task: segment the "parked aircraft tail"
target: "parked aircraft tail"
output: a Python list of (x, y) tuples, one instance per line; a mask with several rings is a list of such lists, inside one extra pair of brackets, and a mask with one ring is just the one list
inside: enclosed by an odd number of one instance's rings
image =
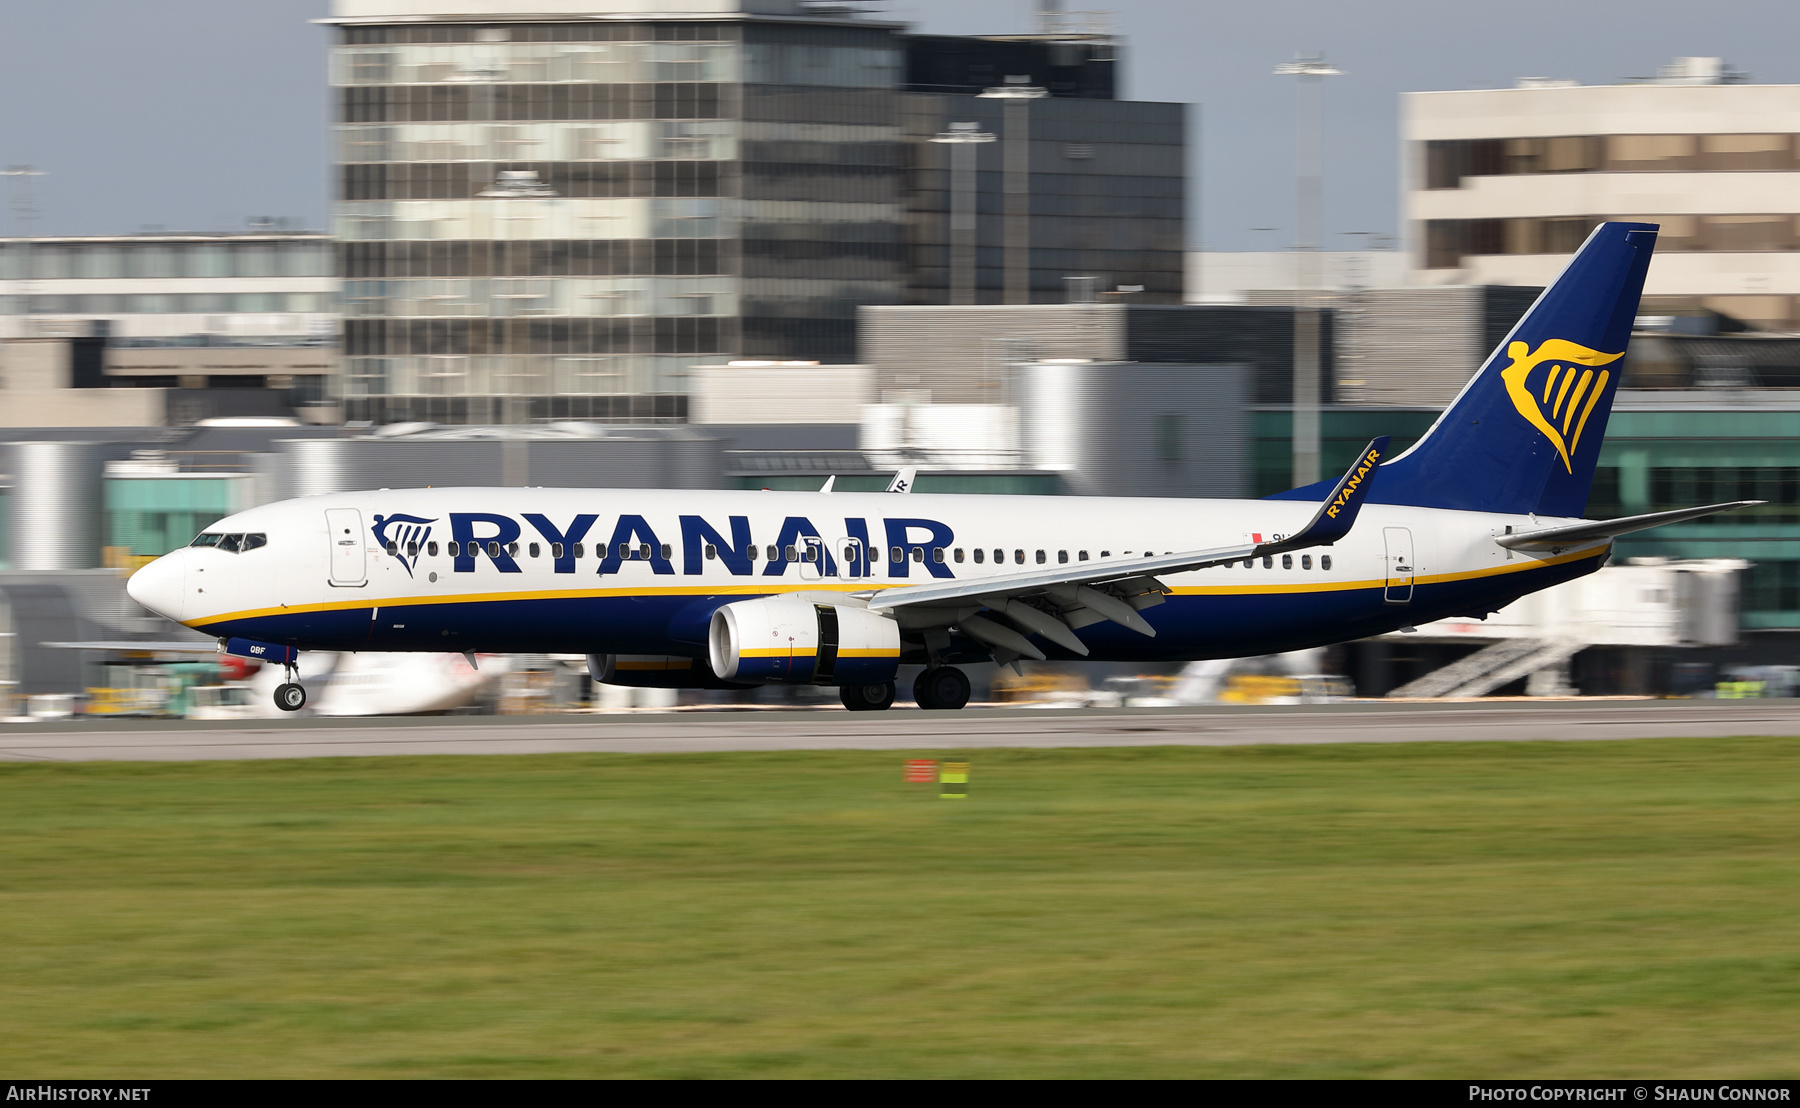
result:
[[(1658, 230), (1655, 224), (1610, 222), (1600, 224), (1428, 432), (1412, 447), (1381, 466), (1369, 492), (1369, 502), (1576, 518), (1583, 514)], [(1319, 500), (1330, 491), (1331, 482), (1322, 482), (1280, 494), (1273, 499)]]

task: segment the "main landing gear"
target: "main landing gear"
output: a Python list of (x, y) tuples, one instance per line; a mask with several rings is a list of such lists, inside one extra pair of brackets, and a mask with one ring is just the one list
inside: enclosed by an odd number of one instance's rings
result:
[(284, 667), (288, 680), (279, 686), (274, 693), (274, 702), (279, 709), (288, 712), (298, 711), (306, 705), (306, 692), (298, 682), (297, 666), (289, 665)]
[(947, 666), (941, 666), (922, 671), (914, 681), (914, 698), (920, 708), (930, 710), (955, 710), (963, 708), (969, 700), (971, 687), (968, 677), (958, 668)]
[(840, 685), (840, 699), (845, 708), (851, 711), (877, 711), (889, 709), (897, 696), (894, 682), (885, 683), (868, 685)]

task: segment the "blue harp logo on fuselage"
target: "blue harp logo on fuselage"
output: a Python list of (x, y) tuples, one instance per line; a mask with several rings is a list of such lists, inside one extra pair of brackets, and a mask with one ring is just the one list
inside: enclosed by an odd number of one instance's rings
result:
[(371, 530), (377, 541), (412, 575), (419, 555), (431, 532), (431, 525), (435, 520), (400, 514), (374, 516), (375, 525)]

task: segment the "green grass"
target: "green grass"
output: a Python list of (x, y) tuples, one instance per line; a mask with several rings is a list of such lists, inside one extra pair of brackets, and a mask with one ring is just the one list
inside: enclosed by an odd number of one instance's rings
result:
[(428, 758), (0, 767), (0, 1071), (31, 1076), (1304, 1076), (1800, 1076), (1800, 740), (1736, 739), (1606, 743), (976, 752), (968, 802), (900, 781), (902, 755), (884, 752)]

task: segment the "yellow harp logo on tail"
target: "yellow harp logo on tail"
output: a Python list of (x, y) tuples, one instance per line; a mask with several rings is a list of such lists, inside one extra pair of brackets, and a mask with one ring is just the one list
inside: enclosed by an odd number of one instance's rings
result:
[[(1567, 470), (1572, 474), (1572, 455), (1576, 450), (1588, 419), (1604, 394), (1612, 375), (1610, 370), (1596, 368), (1617, 361), (1624, 353), (1606, 354), (1563, 339), (1547, 339), (1532, 352), (1526, 342), (1511, 342), (1506, 352), (1512, 363), (1501, 373), (1509, 395), (1519, 413), (1546, 436), (1558, 452)], [(1529, 380), (1540, 367), (1546, 369), (1539, 384)]]

